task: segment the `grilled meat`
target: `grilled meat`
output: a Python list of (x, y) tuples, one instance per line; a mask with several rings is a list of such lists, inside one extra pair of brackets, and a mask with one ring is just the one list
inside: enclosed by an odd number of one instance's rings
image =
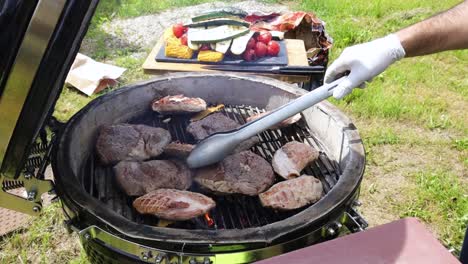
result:
[(195, 146), (191, 144), (187, 144), (178, 142), (171, 142), (171, 143), (167, 145), (164, 149), (164, 154), (168, 155), (169, 156), (181, 159), (183, 159), (187, 158)]
[(197, 193), (172, 189), (160, 189), (151, 192), (143, 196), (136, 199), (133, 203), (133, 207), (141, 214), (151, 214), (164, 219), (171, 220), (179, 220), (181, 221), (190, 219), (204, 214), (215, 207), (215, 202), (210, 198), (204, 195)]
[(117, 183), (126, 194), (130, 196), (140, 196), (155, 190), (163, 188), (167, 188), (184, 190), (189, 188), (191, 185), (192, 174), (189, 168), (182, 162), (174, 160), (152, 160), (147, 162), (124, 161), (121, 162), (114, 167), (115, 174)]
[(186, 97), (182, 94), (178, 94), (180, 95), (166, 96), (160, 99), (156, 99), (153, 101), (151, 106), (154, 112), (155, 111), (163, 114), (168, 113), (172, 114), (181, 113), (191, 113), (198, 112), (206, 110), (207, 105), (205, 101), (200, 98), (196, 98)]
[(286, 144), (275, 152), (272, 163), (274, 171), (284, 178), (287, 179), (298, 177), (303, 169), (309, 164), (318, 158), (319, 152), (312, 147), (306, 144), (295, 141), (291, 141)]
[(303, 175), (297, 178), (280, 182), (274, 185), (267, 191), (258, 195), (263, 206), (275, 209), (287, 210), (296, 209), (312, 203), (316, 202), (321, 198), (323, 189), (322, 184), (317, 178), (307, 175)]
[(233, 153), (237, 153), (248, 150), (259, 143), (260, 141), (258, 137), (256, 136), (254, 136), (240, 143), (232, 152)]
[[(269, 128), (272, 129), (277, 129), (286, 127), (291, 125), (297, 122), (301, 119), (301, 115), (299, 114), (295, 114), (297, 115), (292, 116)], [(247, 118), (246, 121), (249, 122), (253, 121), (262, 117), (270, 113), (270, 111), (267, 111), (265, 112), (253, 115)]]
[[(221, 113), (214, 113), (198, 121), (195, 121), (189, 124), (187, 128), (187, 132), (193, 135), (196, 140), (201, 140), (215, 133), (228, 131), (240, 127), (240, 124)], [(247, 150), (251, 148), (260, 142), (257, 135), (246, 140), (241, 143), (234, 149), (232, 153), (236, 153)]]
[(232, 130), (238, 128), (240, 124), (221, 113), (214, 113), (198, 121), (193, 122), (189, 124), (187, 128), (187, 132), (191, 134), (196, 140), (200, 140), (205, 138), (214, 133), (227, 131)]
[(152, 157), (156, 157), (162, 153), (165, 146), (171, 142), (171, 134), (166, 129), (152, 127), (144, 125), (118, 124), (100, 127), (99, 134), (96, 145), (97, 152), (102, 163), (107, 164), (114, 164), (120, 161), (127, 160), (144, 160)]
[(254, 196), (264, 191), (273, 184), (275, 177), (271, 166), (266, 160), (250, 151), (245, 151), (228, 156), (219, 163), (214, 165), (198, 169), (195, 174), (194, 180), (204, 188), (217, 193), (224, 194), (231, 194), (236, 193)]

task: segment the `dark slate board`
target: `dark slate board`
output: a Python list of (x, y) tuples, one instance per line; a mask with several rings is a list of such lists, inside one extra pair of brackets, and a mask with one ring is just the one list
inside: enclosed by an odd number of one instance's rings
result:
[(261, 65), (265, 66), (269, 65), (276, 66), (283, 66), (288, 64), (288, 60), (285, 43), (284, 41), (277, 41), (280, 45), (280, 51), (277, 57), (265, 57), (252, 62), (248, 62), (238, 58), (226, 57), (220, 62), (201, 62), (197, 60), (197, 54), (199, 53), (194, 53), (193, 59), (182, 59), (166, 57), (165, 55), (165, 45), (162, 46), (155, 59), (159, 62), (164, 62), (187, 63), (207, 64), (226, 65)]

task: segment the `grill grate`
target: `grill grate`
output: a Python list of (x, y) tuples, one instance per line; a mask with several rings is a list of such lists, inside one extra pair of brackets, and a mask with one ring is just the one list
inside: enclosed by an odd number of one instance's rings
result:
[[(170, 222), (168, 227), (188, 229), (241, 229), (261, 226), (285, 219), (299, 212), (305, 208), (283, 212), (265, 208), (260, 203), (259, 198), (242, 195), (235, 195), (219, 196), (206, 194), (215, 200), (217, 206), (209, 213), (216, 224), (209, 226), (203, 216), (186, 221)], [(287, 142), (294, 140), (306, 143), (320, 151), (319, 159), (304, 170), (306, 174), (314, 176), (321, 180), (326, 194), (336, 183), (340, 174), (336, 162), (329, 159), (323, 151), (322, 145), (312, 136), (306, 124), (302, 120), (289, 127), (277, 130), (268, 130), (259, 134), (260, 143), (251, 149), (255, 153), (263, 157), (271, 163), (274, 152)], [(127, 219), (143, 224), (157, 226), (163, 223), (157, 217), (138, 214), (132, 207), (133, 198), (129, 197), (120, 190), (114, 180), (112, 167), (102, 167), (94, 154), (89, 157), (83, 172), (84, 176), (89, 175), (91, 177), (83, 177), (83, 186), (87, 192)], [(168, 119), (152, 112), (129, 122), (136, 124), (144, 124), (167, 129), (171, 134), (174, 140), (192, 144), (196, 143), (192, 136), (184, 131), (190, 122), (188, 116), (172, 116), (170, 122), (162, 122)], [(226, 106), (222, 112), (226, 115), (244, 125), (246, 117), (265, 111), (249, 106)], [(197, 192), (203, 192), (194, 184), (190, 190)], [(282, 179), (277, 175), (277, 181)]]

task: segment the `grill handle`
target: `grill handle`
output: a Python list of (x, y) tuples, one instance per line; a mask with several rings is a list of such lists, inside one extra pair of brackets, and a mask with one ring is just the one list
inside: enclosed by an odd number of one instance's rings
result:
[(190, 168), (197, 168), (213, 164), (220, 161), (230, 154), (235, 147), (242, 142), (294, 115), (328, 98), (333, 94), (333, 90), (347, 77), (345, 76), (331, 83), (323, 85), (316, 89), (303, 95), (300, 97), (280, 107), (268, 114), (254, 121), (247, 123), (235, 130), (214, 134), (199, 142), (187, 159), (187, 163)]

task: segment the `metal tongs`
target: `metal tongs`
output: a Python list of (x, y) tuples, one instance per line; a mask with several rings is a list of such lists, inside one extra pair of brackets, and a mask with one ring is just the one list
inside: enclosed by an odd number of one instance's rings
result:
[(200, 141), (191, 152), (187, 159), (187, 163), (190, 168), (198, 168), (216, 163), (224, 159), (227, 155), (231, 154), (235, 147), (242, 142), (255, 135), (266, 130), (270, 127), (328, 98), (333, 95), (333, 91), (347, 76), (338, 79), (331, 83), (323, 85), (280, 107), (268, 114), (251, 122), (245, 124), (237, 129), (229, 131), (214, 134)]

